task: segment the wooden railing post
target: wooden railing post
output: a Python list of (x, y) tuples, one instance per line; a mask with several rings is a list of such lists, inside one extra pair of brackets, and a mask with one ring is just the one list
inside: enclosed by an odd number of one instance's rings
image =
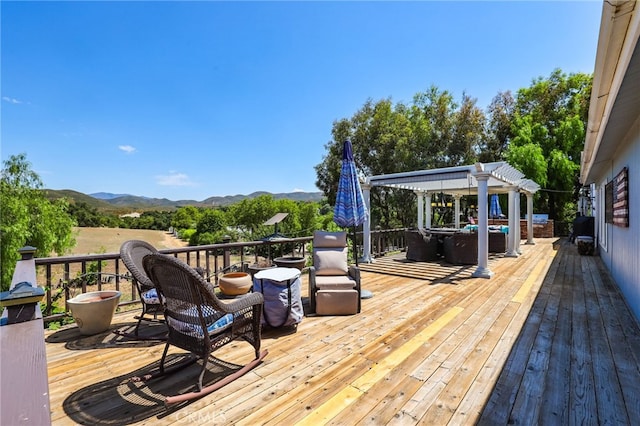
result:
[[(229, 246), (225, 246), (223, 250), (223, 269), (226, 270), (230, 265), (231, 254), (231, 250)], [(227, 235), (226, 234), (223, 238), (223, 244), (229, 244), (231, 240), (231, 237)]]
[[(2, 376), (0, 383), (0, 394), (2, 398), (0, 413), (0, 425), (50, 425), (51, 421), (47, 365), (43, 321), (38, 302), (26, 302), (31, 306), (31, 312), (25, 316), (17, 315), (18, 321), (4, 325), (4, 321), (9, 319), (8, 308), (2, 315), (3, 324), (0, 328), (0, 369)], [(11, 285), (11, 290), (25, 281), (36, 287), (36, 271), (34, 258), (35, 248), (27, 246), (18, 251), (23, 255), (21, 260), (17, 262)]]

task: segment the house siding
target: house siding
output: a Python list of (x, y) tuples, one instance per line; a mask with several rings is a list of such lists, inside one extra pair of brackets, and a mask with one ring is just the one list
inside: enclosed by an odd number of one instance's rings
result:
[(600, 249), (600, 255), (635, 315), (637, 320), (640, 321), (640, 118), (638, 118), (633, 125), (613, 158), (611, 167), (605, 176), (601, 176), (598, 182), (603, 183), (610, 181), (621, 171), (623, 167), (628, 167), (629, 189), (629, 228), (607, 224), (606, 238), (607, 238), (606, 250)]

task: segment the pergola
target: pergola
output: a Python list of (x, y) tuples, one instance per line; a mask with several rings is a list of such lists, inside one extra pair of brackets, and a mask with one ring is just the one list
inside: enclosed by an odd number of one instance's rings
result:
[[(370, 210), (370, 191), (372, 187), (381, 186), (415, 191), (418, 201), (418, 228), (431, 228), (431, 199), (433, 194), (441, 193), (454, 196), (455, 205), (455, 227), (460, 228), (460, 198), (464, 195), (478, 195), (478, 264), (473, 276), (489, 278), (494, 274), (488, 267), (488, 195), (495, 193), (508, 193), (508, 220), (509, 230), (506, 256), (515, 257), (519, 256), (520, 234), (520, 192), (526, 193), (527, 199), (527, 244), (533, 244), (533, 194), (541, 188), (535, 181), (524, 178), (524, 174), (505, 162), (494, 162), (492, 163), (477, 163), (472, 165), (371, 176), (366, 179), (362, 187), (368, 213)], [(370, 217), (368, 216), (363, 225), (364, 235), (364, 262), (373, 262), (371, 251)]]

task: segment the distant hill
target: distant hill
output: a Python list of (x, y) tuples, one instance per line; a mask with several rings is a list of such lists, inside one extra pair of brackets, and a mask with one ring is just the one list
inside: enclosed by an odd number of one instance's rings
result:
[(88, 194), (88, 195), (95, 198), (103, 200), (110, 200), (115, 198), (127, 196), (129, 194), (117, 194), (102, 192), (98, 192), (100, 193), (96, 193)]
[(44, 192), (46, 197), (50, 199), (54, 199), (65, 198), (71, 202), (78, 203), (83, 202), (92, 207), (101, 210), (113, 210), (113, 206), (107, 202), (79, 192), (71, 190), (53, 190), (45, 189)]
[(190, 200), (172, 200), (122, 194), (115, 194), (102, 192), (88, 195), (72, 190), (44, 190), (49, 198), (60, 198), (64, 197), (75, 202), (84, 202), (91, 206), (103, 211), (112, 211), (137, 210), (141, 211), (150, 210), (170, 210), (189, 205), (198, 207), (230, 205), (245, 199), (252, 199), (262, 195), (270, 195), (275, 199), (290, 199), (296, 201), (310, 201), (317, 202), (322, 200), (323, 192), (298, 192), (273, 194), (268, 192), (260, 191), (247, 195), (212, 196), (202, 201)]
[(270, 195), (275, 199), (288, 199), (296, 201), (307, 201), (318, 202), (322, 200), (323, 196), (323, 192), (302, 192), (280, 193), (271, 193), (262, 191), (258, 191), (248, 195), (216, 196), (205, 199), (202, 203), (205, 205), (229, 205), (243, 200), (244, 199), (251, 199), (256, 198), (262, 195)]

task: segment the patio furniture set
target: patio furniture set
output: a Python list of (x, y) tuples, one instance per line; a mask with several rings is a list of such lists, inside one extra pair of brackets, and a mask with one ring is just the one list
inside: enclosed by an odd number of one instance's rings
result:
[[(406, 259), (416, 261), (434, 261), (442, 259), (451, 264), (460, 265), (476, 264), (478, 257), (478, 233), (471, 229), (443, 228), (433, 228), (429, 229), (414, 229), (405, 231), (405, 239), (407, 247)], [(507, 227), (497, 227), (492, 230), (490, 226), (488, 237), (488, 252), (493, 253), (504, 253), (506, 249)]]
[[(304, 313), (301, 295), (301, 268), (291, 268), (285, 261), (284, 266), (261, 270), (252, 276), (246, 273), (235, 273), (218, 289), (203, 276), (203, 271), (193, 268), (178, 258), (158, 252), (154, 247), (144, 241), (130, 240), (121, 245), (120, 257), (134, 279), (142, 306), (142, 313), (134, 317), (137, 321), (133, 334), (115, 333), (134, 339), (144, 339), (139, 332), (142, 321), (161, 322), (166, 325), (165, 334), (150, 338), (166, 340), (166, 345), (158, 368), (149, 374), (133, 380), (148, 381), (182, 369), (201, 359), (202, 363), (195, 392), (166, 397), (165, 404), (173, 404), (204, 396), (245, 374), (260, 363), (269, 352), (261, 349), (261, 334), (264, 327), (277, 328), (296, 325), (302, 321)], [(346, 232), (315, 232), (314, 237), (313, 265), (309, 269), (309, 312), (318, 315), (352, 315), (360, 312), (360, 274), (357, 266), (348, 266)], [(214, 351), (238, 339), (246, 341), (254, 348), (255, 358), (222, 380), (209, 385), (203, 383), (208, 363)], [(77, 319), (82, 334), (96, 334), (108, 330), (115, 308), (110, 305), (108, 323), (104, 323), (104, 315), (96, 313), (92, 299), (84, 302), (86, 314)], [(172, 365), (167, 356), (170, 345), (180, 348), (192, 354), (186, 361)], [(226, 296), (220, 292), (224, 286), (231, 294)], [(87, 327), (92, 321), (97, 324)]]

